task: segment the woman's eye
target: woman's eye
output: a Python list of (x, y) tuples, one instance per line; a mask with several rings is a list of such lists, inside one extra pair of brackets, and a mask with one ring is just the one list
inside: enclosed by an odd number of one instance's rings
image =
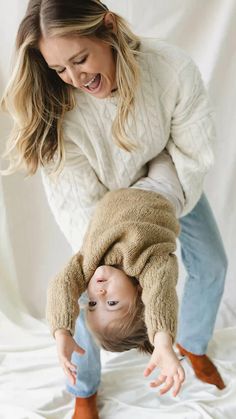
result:
[(87, 57), (88, 56), (85, 57), (81, 60), (80, 61), (76, 61), (75, 64), (82, 64), (86, 61)]
[(118, 304), (118, 301), (109, 301), (106, 303), (110, 306), (114, 306)]
[(95, 301), (89, 301), (88, 305), (90, 306), (88, 307), (93, 307), (97, 304), (96, 303)]
[(55, 71), (58, 73), (56, 74), (61, 74), (66, 70), (64, 69), (63, 70), (59, 70)]

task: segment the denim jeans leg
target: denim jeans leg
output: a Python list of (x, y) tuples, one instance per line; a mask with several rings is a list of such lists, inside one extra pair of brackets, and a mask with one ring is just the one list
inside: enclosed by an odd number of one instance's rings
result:
[(177, 342), (187, 350), (193, 353), (200, 355), (206, 353), (208, 343), (212, 336), (214, 328), (217, 313), (223, 292), (225, 279), (227, 268), (227, 260), (219, 231), (209, 204), (204, 194), (203, 194), (197, 204), (191, 212), (180, 219), (181, 229), (180, 239), (182, 259), (187, 272), (187, 276), (184, 288), (180, 310), (179, 326)]
[[(78, 353), (74, 352), (72, 356), (72, 361), (77, 367), (77, 376), (76, 383), (73, 387), (67, 380), (67, 387), (68, 391), (77, 397), (81, 397), (86, 398), (94, 394), (98, 389), (100, 382), (101, 372), (100, 350), (94, 341), (86, 326), (84, 309), (81, 307), (80, 312), (79, 316), (76, 322), (75, 333), (74, 337), (79, 346), (80, 346), (86, 351), (84, 355), (79, 355)], [(80, 300), (81, 305), (84, 303), (86, 297), (83, 295)]]

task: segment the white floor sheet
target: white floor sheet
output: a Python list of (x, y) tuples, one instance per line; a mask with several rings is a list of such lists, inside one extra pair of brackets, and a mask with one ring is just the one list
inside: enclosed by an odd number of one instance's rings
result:
[[(152, 378), (143, 378), (143, 372), (148, 359), (146, 355), (138, 354), (136, 350), (118, 354), (102, 353), (103, 372), (98, 401), (101, 419), (191, 419), (236, 419), (236, 328), (226, 328), (216, 331), (209, 347), (209, 354), (216, 364), (226, 383), (227, 387), (222, 392), (213, 386), (203, 383), (194, 376), (192, 369), (184, 358), (183, 363), (186, 374), (186, 380), (180, 394), (175, 398), (169, 393), (163, 396), (159, 395), (157, 390), (150, 389), (149, 384)], [(7, 319), (1, 318), (0, 347), (0, 419), (68, 419), (72, 416), (74, 400), (66, 391), (64, 375), (58, 365), (54, 342), (49, 335), (46, 325), (30, 318), (22, 315), (20, 321), (24, 328), (18, 326)]]

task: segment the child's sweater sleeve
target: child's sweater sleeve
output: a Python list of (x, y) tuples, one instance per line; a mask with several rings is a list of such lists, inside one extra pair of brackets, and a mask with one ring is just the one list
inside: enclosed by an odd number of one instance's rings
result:
[(178, 269), (177, 258), (173, 253), (168, 255), (159, 257), (153, 255), (148, 261), (139, 277), (140, 284), (142, 287), (142, 298), (145, 308), (144, 314), (148, 333), (149, 340), (153, 345), (155, 334), (156, 332), (163, 331), (167, 332), (172, 336), (173, 342), (175, 341), (177, 328), (177, 320), (178, 302), (176, 290), (176, 287), (178, 275)]
[(86, 284), (83, 273), (82, 266), (82, 255), (79, 253), (74, 255), (62, 272), (59, 273), (55, 278), (51, 280), (48, 287), (47, 296), (46, 318), (49, 324), (52, 335), (54, 336), (56, 330), (61, 329), (67, 329), (72, 335), (74, 334), (75, 322), (79, 314), (79, 307), (78, 300), (81, 295), (86, 289)]

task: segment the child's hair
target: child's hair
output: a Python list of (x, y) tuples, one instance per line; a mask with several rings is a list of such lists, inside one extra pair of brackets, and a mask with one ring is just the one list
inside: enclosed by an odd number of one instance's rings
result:
[(147, 329), (144, 320), (144, 305), (141, 299), (141, 295), (138, 291), (136, 297), (125, 314), (125, 315), (117, 319), (113, 320), (105, 327), (100, 329), (94, 328), (92, 324), (91, 324), (86, 317), (87, 324), (94, 337), (100, 346), (104, 349), (111, 352), (123, 352), (135, 348), (142, 352), (152, 354), (154, 348), (148, 338)]
[(1, 106), (11, 114), (14, 122), (14, 126), (7, 145), (5, 155), (10, 161), (9, 168), (2, 173), (9, 174), (22, 167), (27, 168), (28, 173), (34, 174), (39, 166), (54, 161), (53, 172), (59, 172), (63, 167), (65, 156), (63, 137), (63, 121), (65, 114), (76, 106), (75, 88), (63, 82), (53, 69), (49, 68), (39, 50), (39, 42), (42, 36), (49, 37), (78, 36), (95, 37), (109, 44), (113, 50), (116, 63), (116, 78), (118, 89), (118, 100), (117, 113), (113, 123), (112, 130), (116, 144), (127, 151), (137, 148), (127, 136), (126, 131), (126, 124), (129, 115), (133, 108), (135, 93), (139, 78), (139, 69), (136, 57), (138, 53), (140, 42), (139, 38), (130, 30), (125, 20), (113, 12), (116, 22), (116, 31), (104, 24), (104, 17), (109, 9), (98, 0), (29, 0), (26, 14), (19, 27), (17, 36), (16, 45), (17, 56), (13, 73), (2, 99)]

